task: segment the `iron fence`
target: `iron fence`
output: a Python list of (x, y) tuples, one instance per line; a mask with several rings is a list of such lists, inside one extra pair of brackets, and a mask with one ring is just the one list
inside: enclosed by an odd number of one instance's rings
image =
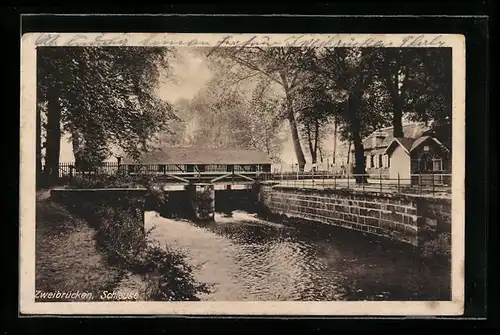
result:
[(315, 172), (295, 172), (273, 173), (266, 174), (263, 178), (267, 181), (271, 181), (280, 185), (285, 186), (303, 188), (326, 189), (347, 189), (371, 192), (410, 194), (434, 194), (451, 195), (451, 174), (434, 173), (424, 174), (412, 174), (406, 177), (397, 176), (397, 178), (392, 178), (386, 174), (375, 175), (371, 174), (363, 174), (333, 173), (326, 171), (317, 171)]
[[(451, 195), (451, 174), (436, 173), (420, 174), (414, 174), (404, 177), (391, 178), (388, 174), (350, 174), (345, 171), (340, 172), (324, 171), (290, 172), (263, 172), (257, 171), (252, 173), (252, 178), (262, 181), (270, 181), (283, 186), (302, 188), (327, 189), (349, 189), (370, 192), (376, 192), (410, 194), (436, 194)], [(116, 162), (107, 162), (92, 170), (77, 170), (73, 162), (65, 162), (59, 164), (59, 178), (61, 182), (68, 183), (74, 180), (92, 180), (104, 176), (111, 176), (116, 175), (120, 172), (130, 177), (157, 177), (170, 172), (169, 169), (159, 169), (151, 166), (135, 171), (130, 171), (127, 167)], [(211, 168), (203, 173), (210, 174), (214, 171), (225, 172), (225, 166), (220, 165), (220, 169)], [(171, 171), (173, 175), (179, 171)]]

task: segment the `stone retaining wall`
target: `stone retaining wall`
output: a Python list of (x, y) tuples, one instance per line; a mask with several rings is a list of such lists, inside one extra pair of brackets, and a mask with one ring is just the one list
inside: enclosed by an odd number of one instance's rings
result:
[[(429, 231), (437, 233), (450, 231), (451, 223), (451, 199), (437, 199), (373, 192), (362, 192), (350, 190), (335, 190), (327, 189), (323, 190), (294, 188), (279, 186), (268, 186), (262, 185), (260, 192), (260, 200), (271, 212), (342, 227), (384, 237), (418, 246), (433, 237), (429, 235)], [(425, 238), (421, 235), (425, 231)]]

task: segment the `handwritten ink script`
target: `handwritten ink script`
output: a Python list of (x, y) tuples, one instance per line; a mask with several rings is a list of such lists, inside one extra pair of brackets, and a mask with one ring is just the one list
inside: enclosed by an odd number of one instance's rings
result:
[(161, 34), (148, 34), (138, 37), (131, 34), (114, 34), (108, 33), (96, 34), (83, 34), (67, 35), (43, 33), (35, 41), (35, 46), (125, 46), (130, 45), (166, 47), (184, 46), (199, 47), (236, 47), (240, 48), (249, 47), (272, 47), (276, 46), (293, 47), (408, 47), (442, 47), (446, 46), (441, 34), (429, 37), (425, 35), (405, 35), (397, 39), (385, 39), (373, 37), (339, 36), (330, 36), (322, 37), (306, 35), (289, 36), (283, 39), (265, 35), (244, 36), (234, 35), (218, 36), (216, 42), (211, 37), (209, 42), (202, 34), (196, 38), (181, 38), (177, 35)]

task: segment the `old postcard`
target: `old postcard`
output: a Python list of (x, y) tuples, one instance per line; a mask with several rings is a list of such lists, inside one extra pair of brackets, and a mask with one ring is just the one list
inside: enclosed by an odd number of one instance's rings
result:
[(461, 315), (464, 307), (465, 38), (461, 35), (391, 34), (372, 35), (352, 34), (303, 34), (57, 33), (25, 33), (21, 41), (20, 314), (101, 315), (297, 315), (392, 316)]

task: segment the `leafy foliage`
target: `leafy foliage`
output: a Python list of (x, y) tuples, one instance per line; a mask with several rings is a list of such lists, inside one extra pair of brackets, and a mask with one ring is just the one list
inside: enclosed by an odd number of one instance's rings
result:
[[(133, 157), (137, 157), (141, 151), (147, 150), (155, 132), (166, 129), (168, 120), (175, 118), (170, 105), (157, 97), (156, 92), (160, 69), (167, 68), (170, 50), (163, 48), (119, 47), (44, 47), (38, 49), (38, 102), (48, 101), (48, 119), (52, 119), (51, 127), (58, 127), (62, 124), (62, 131), (71, 134), (76, 160), (84, 166), (94, 166), (108, 154), (109, 145), (114, 144)], [(48, 139), (47, 147), (54, 147), (61, 138), (57, 135), (53, 138)]]
[[(121, 270), (142, 276), (148, 284), (147, 295), (147, 300), (176, 301), (199, 300), (198, 294), (210, 292), (210, 285), (197, 281), (193, 274), (194, 268), (186, 262), (186, 255), (181, 251), (166, 247), (162, 247), (148, 237), (152, 230), (144, 232), (142, 224), (142, 209), (141, 200), (134, 198), (123, 197), (112, 204), (108, 204), (93, 202), (84, 199), (76, 205), (66, 200), (69, 208), (87, 221), (96, 231), (96, 243), (106, 254), (109, 264)], [(157, 191), (150, 188), (145, 198), (153, 197), (160, 203), (167, 200), (160, 196)]]
[(204, 190), (206, 191), (195, 191), (197, 192), (196, 199), (198, 215), (202, 217), (207, 217), (214, 212), (213, 211), (212, 203), (214, 200), (213, 196), (215, 195), (209, 190)]
[(451, 257), (451, 234), (443, 232), (439, 233), (435, 239), (425, 242), (422, 246), (422, 256), (430, 258), (437, 255), (440, 256), (444, 256), (448, 258)]
[(295, 103), (298, 116), (297, 120), (300, 126), (301, 134), (308, 145), (309, 152), (312, 158), (312, 164), (317, 163), (317, 154), (320, 149), (322, 140), (325, 136), (331, 119), (340, 113), (341, 105), (334, 101), (329, 93), (324, 88), (324, 82), (318, 79), (312, 80), (299, 89)]
[(309, 48), (277, 47), (268, 48), (252, 47), (244, 48), (218, 48), (210, 53), (225, 59), (229, 59), (234, 64), (238, 66), (239, 71), (245, 73), (239, 80), (244, 80), (255, 77), (264, 77), (282, 89), (281, 102), (285, 112), (284, 116), (289, 124), (299, 169), (303, 170), (306, 162), (299, 136), (296, 117), (296, 112), (294, 108), (296, 93), (299, 87), (311, 77), (312, 73), (305, 71), (304, 65), (307, 58), (313, 51)]
[(147, 235), (138, 230), (132, 209), (126, 211), (113, 209), (109, 207), (104, 207), (98, 210), (99, 215), (102, 219), (97, 234), (98, 243), (105, 249), (112, 264), (118, 265), (122, 268), (147, 278), (150, 285), (148, 298), (153, 300), (172, 301), (199, 300), (197, 294), (210, 292), (210, 288), (207, 284), (199, 282), (193, 277), (193, 267), (185, 262), (186, 255), (180, 251), (169, 248), (162, 248), (157, 244), (148, 240)]
[(282, 117), (283, 109), (279, 97), (274, 96), (269, 87), (271, 82), (266, 78), (257, 78), (250, 86), (239, 80), (239, 72), (231, 72), (231, 67), (226, 64), (211, 64), (213, 77), (195, 97), (188, 101), (184, 100), (179, 102), (176, 106), (184, 117), (183, 123), (177, 123), (178, 131), (174, 138), (169, 133), (162, 136), (162, 143), (171, 143), (175, 146), (188, 146), (218, 148), (236, 148), (257, 149), (267, 153), (270, 157), (276, 160), (281, 150), (282, 140), (279, 135), (282, 125)]
[[(450, 126), (451, 114), (451, 49), (443, 48), (381, 48), (375, 50), (372, 62), (375, 77), (381, 84), (381, 88), (390, 98), (389, 110), (393, 110), (395, 132), (396, 136), (402, 136), (401, 120), (404, 115), (415, 121), (422, 121), (428, 123), (433, 120), (432, 128), (439, 128), (445, 125)], [(449, 138), (451, 134), (443, 134)]]

